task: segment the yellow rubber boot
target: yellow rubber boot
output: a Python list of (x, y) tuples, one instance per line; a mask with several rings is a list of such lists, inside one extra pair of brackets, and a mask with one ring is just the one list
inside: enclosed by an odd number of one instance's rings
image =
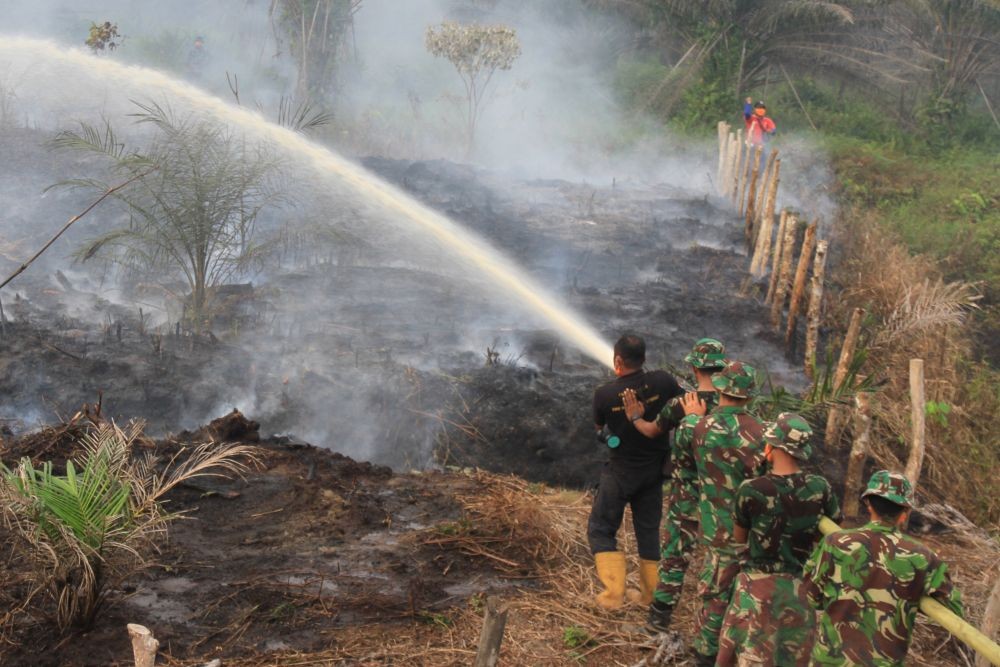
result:
[(628, 597), (631, 602), (636, 602), (645, 607), (651, 605), (653, 598), (653, 594), (659, 581), (659, 561), (640, 559), (640, 565), (639, 574), (641, 591), (637, 591), (631, 590), (628, 591)]
[(606, 589), (595, 597), (597, 604), (605, 609), (612, 610), (622, 607), (624, 602), (626, 567), (625, 554), (619, 550), (610, 552), (599, 552), (594, 555), (598, 577)]

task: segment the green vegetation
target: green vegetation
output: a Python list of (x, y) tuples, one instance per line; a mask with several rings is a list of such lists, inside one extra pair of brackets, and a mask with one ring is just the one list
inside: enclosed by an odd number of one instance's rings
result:
[(38, 613), (50, 614), (61, 632), (72, 626), (89, 628), (112, 592), (130, 574), (149, 565), (148, 558), (164, 535), (171, 520), (177, 516), (166, 512), (162, 497), (176, 486), (195, 477), (223, 473), (242, 474), (254, 460), (253, 450), (249, 447), (208, 445), (196, 448), (183, 459), (173, 458), (163, 470), (151, 454), (139, 455), (133, 451), (142, 434), (142, 423), (133, 423), (124, 430), (113, 424), (100, 424), (80, 439), (82, 454), (78, 460), (67, 460), (65, 474), (58, 474), (51, 461), (37, 467), (26, 457), (13, 471), (0, 464), (0, 517), (15, 539), (11, 555), (12, 563), (22, 563), (31, 574), (31, 590), (22, 604)]
[(584, 629), (577, 626), (569, 626), (563, 629), (563, 643), (566, 647), (571, 649), (585, 646), (592, 641), (590, 634)]
[[(129, 149), (119, 140), (109, 122), (101, 128), (83, 124), (78, 131), (62, 131), (53, 142), (56, 147), (100, 156), (109, 166), (112, 173), (122, 181), (136, 179), (129, 187), (114, 194), (129, 215), (128, 224), (88, 242), (78, 255), (84, 261), (100, 254), (129, 274), (160, 281), (167, 277), (183, 280), (187, 286), (185, 318), (196, 331), (201, 329), (208, 314), (215, 288), (259, 265), (268, 249), (256, 236), (256, 223), (261, 211), (283, 200), (279, 179), (279, 162), (270, 149), (246, 141), (219, 124), (192, 117), (178, 117), (166, 107), (138, 104), (137, 121), (156, 129), (156, 137), (144, 153)], [(104, 193), (112, 186), (100, 179), (82, 178), (59, 184)]]

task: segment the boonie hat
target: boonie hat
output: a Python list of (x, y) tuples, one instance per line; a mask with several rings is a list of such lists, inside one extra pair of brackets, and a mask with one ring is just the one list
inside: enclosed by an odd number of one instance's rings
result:
[(811, 442), (813, 431), (808, 422), (798, 414), (790, 412), (780, 413), (775, 421), (768, 424), (764, 432), (763, 438), (765, 443), (776, 449), (780, 449), (795, 458), (804, 461), (808, 460), (812, 455)]
[(697, 341), (691, 351), (684, 357), (684, 361), (693, 367), (702, 369), (711, 368), (723, 368), (727, 362), (725, 355), (725, 347), (722, 342), (712, 338), (702, 338)]
[(877, 496), (901, 506), (909, 508), (913, 507), (913, 489), (911, 484), (905, 476), (899, 473), (894, 473), (887, 470), (881, 470), (874, 473), (869, 481), (866, 489), (862, 494), (862, 498), (869, 496)]
[(757, 384), (756, 379), (756, 372), (754, 368), (739, 361), (729, 361), (722, 370), (712, 376), (712, 385), (719, 393), (737, 398), (751, 398), (756, 395)]

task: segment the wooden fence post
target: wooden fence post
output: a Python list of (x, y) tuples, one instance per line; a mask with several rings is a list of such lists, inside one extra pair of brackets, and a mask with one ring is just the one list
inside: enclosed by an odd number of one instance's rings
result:
[(720, 121), (717, 126), (719, 146), (719, 151), (716, 182), (716, 190), (721, 194), (723, 180), (723, 173), (726, 156), (726, 137), (728, 136), (729, 126), (725, 121)]
[(761, 177), (761, 184), (756, 199), (756, 214), (757, 220), (756, 222), (758, 226), (763, 221), (764, 217), (763, 212), (766, 206), (766, 198), (770, 188), (770, 181), (773, 176), (773, 167), (774, 163), (777, 158), (777, 151), (771, 151)]
[(135, 667), (154, 667), (159, 643), (153, 636), (150, 630), (141, 625), (135, 624), (128, 624), (127, 629), (131, 639), (133, 650)]
[[(763, 215), (766, 219), (769, 215), (772, 219), (775, 213), (777, 192), (780, 181), (780, 170), (781, 162), (780, 158), (774, 157), (772, 171), (764, 204)], [(776, 155), (778, 151), (774, 150), (771, 155)]]
[[(1000, 629), (1000, 578), (997, 578), (986, 607), (980, 627), (981, 632), (990, 639), (994, 639)], [(991, 664), (990, 660), (981, 654), (977, 654), (975, 661), (975, 667), (989, 667)]]
[(907, 462), (905, 474), (912, 486), (915, 495), (924, 457), (926, 432), (925, 423), (924, 359), (911, 359), (909, 366), (909, 377), (911, 404), (912, 436), (909, 457)]
[(818, 334), (823, 295), (826, 257), (828, 246), (828, 240), (820, 240), (817, 245), (811, 282), (810, 299), (807, 315), (807, 326), (804, 363), (807, 376), (812, 377), (815, 363)]
[(798, 220), (794, 214), (788, 214), (782, 252), (782, 257), (778, 279), (773, 297), (771, 315), (772, 325), (776, 331), (781, 332), (781, 319), (791, 280), (791, 270), (795, 244), (797, 236)]
[[(841, 391), (847, 379), (848, 370), (853, 359), (860, 333), (861, 324), (865, 311), (861, 308), (855, 308), (852, 315), (844, 340), (833, 381), (833, 390), (837, 392)], [(834, 404), (829, 411), (825, 434), (825, 444), (829, 451), (838, 444), (843, 427), (844, 410), (842, 406)]]
[(487, 595), (485, 607), (485, 615), (476, 657), (473, 667), (495, 667), (498, 661), (509, 609), (498, 609), (495, 598)]
[(854, 425), (854, 439), (850, 453), (842, 498), (845, 517), (857, 517), (859, 510), (859, 496), (861, 489), (863, 472), (870, 444), (871, 424), (871, 394), (867, 392), (858, 392), (855, 396)]
[(757, 185), (760, 174), (760, 166), (762, 147), (758, 145), (754, 152), (752, 171), (748, 189), (748, 197), (746, 205), (745, 218), (745, 239), (749, 249), (753, 247), (755, 212), (757, 197)]
[(778, 230), (774, 240), (774, 248), (772, 264), (770, 274), (769, 287), (765, 299), (765, 304), (770, 304), (774, 296), (778, 276), (784, 248), (784, 243), (786, 236), (786, 231), (791, 217), (786, 209), (782, 209), (779, 222)]
[(734, 207), (738, 193), (739, 171), (742, 165), (744, 153), (746, 152), (744, 143), (742, 139), (743, 130), (739, 129), (735, 132), (733, 161), (731, 167), (730, 182), (728, 186), (727, 193), (732, 200)]
[(796, 270), (793, 288), (789, 306), (788, 320), (785, 339), (786, 346), (790, 345), (794, 335), (797, 318), (801, 307), (801, 303), (805, 288), (809, 265), (815, 247), (818, 222), (815, 221), (806, 228), (798, 264)]

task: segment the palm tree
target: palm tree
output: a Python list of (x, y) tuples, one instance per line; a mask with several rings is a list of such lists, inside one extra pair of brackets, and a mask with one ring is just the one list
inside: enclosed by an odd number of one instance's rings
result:
[[(256, 222), (262, 210), (283, 200), (277, 180), (279, 162), (269, 149), (231, 134), (224, 126), (194, 117), (176, 117), (170, 110), (155, 104), (139, 105), (138, 122), (151, 125), (158, 131), (149, 149), (143, 153), (128, 150), (107, 122), (102, 129), (83, 124), (78, 131), (62, 131), (53, 142), (56, 147), (94, 153), (109, 161), (112, 173), (119, 177), (134, 177), (153, 168), (150, 172), (113, 196), (124, 204), (129, 216), (128, 224), (88, 242), (79, 254), (84, 261), (100, 253), (130, 273), (158, 279), (182, 277), (190, 290), (185, 315), (196, 329), (202, 326), (213, 288), (252, 268), (261, 260), (267, 247), (255, 239)], [(74, 179), (61, 184), (107, 192), (107, 184), (97, 179)]]

